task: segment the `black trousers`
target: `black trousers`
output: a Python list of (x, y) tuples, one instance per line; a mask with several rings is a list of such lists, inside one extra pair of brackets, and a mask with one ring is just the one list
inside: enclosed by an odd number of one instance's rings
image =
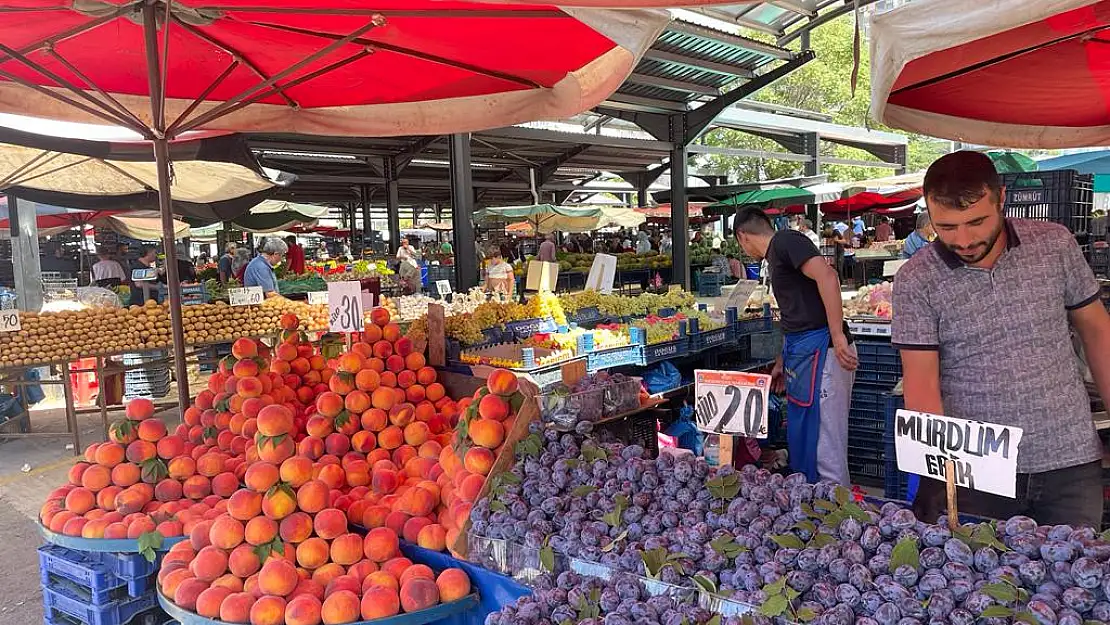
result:
[[(960, 513), (995, 519), (1005, 519), (1017, 515), (1029, 516), (1041, 524), (1063, 524), (1100, 528), (1102, 521), (1103, 501), (1102, 469), (1100, 460), (1091, 463), (1035, 474), (1018, 474), (1014, 499), (988, 493), (957, 489), (957, 506)], [(914, 511), (920, 519), (933, 522), (946, 507), (945, 482), (922, 478), (914, 504)]]

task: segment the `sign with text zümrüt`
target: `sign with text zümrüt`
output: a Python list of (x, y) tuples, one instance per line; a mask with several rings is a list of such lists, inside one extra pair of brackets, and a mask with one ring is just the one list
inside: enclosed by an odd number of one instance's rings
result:
[(945, 481), (945, 466), (948, 459), (952, 459), (955, 467), (954, 481), (957, 486), (1007, 497), (1015, 497), (1017, 452), (1023, 433), (1021, 428), (948, 417), (899, 409), (896, 414), (894, 435), (898, 470)]

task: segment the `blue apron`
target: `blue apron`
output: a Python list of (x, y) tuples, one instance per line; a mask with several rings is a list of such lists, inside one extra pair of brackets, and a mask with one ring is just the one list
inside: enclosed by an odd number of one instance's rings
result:
[(820, 404), (822, 376), (830, 343), (830, 334), (827, 328), (785, 334), (783, 361), (787, 399), (787, 436), (790, 466), (793, 471), (804, 473), (810, 483), (818, 481), (817, 449), (820, 427)]

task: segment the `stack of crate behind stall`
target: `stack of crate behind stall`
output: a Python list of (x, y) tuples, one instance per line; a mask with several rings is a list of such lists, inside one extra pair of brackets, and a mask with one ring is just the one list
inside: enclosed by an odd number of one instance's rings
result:
[(161, 625), (169, 618), (158, 606), (156, 591), (156, 562), (148, 562), (141, 554), (81, 551), (47, 543), (38, 549), (45, 621), (46, 625), (124, 625)]
[(128, 367), (124, 377), (124, 399), (129, 400), (137, 397), (154, 398), (161, 398), (168, 395), (170, 387), (170, 375), (169, 366), (165, 363), (166, 353), (158, 351), (142, 353), (127, 353), (123, 355), (123, 364)]
[[(856, 344), (859, 362), (852, 394), (849, 416), (848, 445), (848, 464), (853, 483), (866, 483), (878, 486), (883, 485), (886, 472), (886, 450), (884, 442), (886, 404), (887, 398), (902, 376), (901, 361), (897, 351), (892, 347), (889, 338), (870, 338), (863, 341), (857, 337)], [(830, 350), (829, 357), (835, 357)]]

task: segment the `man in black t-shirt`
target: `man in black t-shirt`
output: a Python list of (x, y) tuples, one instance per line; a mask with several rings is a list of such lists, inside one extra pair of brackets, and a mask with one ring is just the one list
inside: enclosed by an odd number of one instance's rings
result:
[(735, 235), (747, 255), (767, 260), (773, 292), (779, 305), (784, 336), (784, 353), (776, 362), (772, 373), (775, 389), (785, 387), (787, 395), (787, 432), (791, 469), (806, 474), (810, 482), (824, 479), (848, 485), (847, 448), (848, 415), (855, 369), (859, 362), (843, 320), (840, 286), (836, 272), (824, 259), (819, 250), (803, 233), (787, 229), (776, 232), (767, 214), (758, 208), (746, 207), (736, 216)]

